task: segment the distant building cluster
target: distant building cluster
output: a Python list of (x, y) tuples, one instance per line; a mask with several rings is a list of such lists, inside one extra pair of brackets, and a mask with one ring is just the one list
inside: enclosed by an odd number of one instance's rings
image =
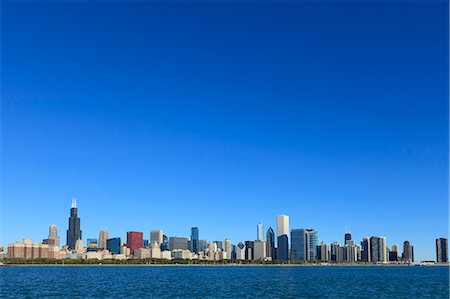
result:
[[(39, 243), (33, 243), (31, 239), (25, 239), (21, 242), (9, 244), (7, 250), (6, 257), (13, 259), (115, 259), (119, 260), (134, 259), (191, 259), (217, 261), (222, 260), (295, 261), (314, 261), (352, 263), (362, 262), (369, 263), (414, 263), (414, 246), (408, 241), (404, 241), (401, 254), (398, 245), (387, 246), (386, 237), (380, 236), (364, 237), (359, 244), (353, 240), (350, 232), (345, 232), (343, 244), (336, 242), (330, 244), (318, 241), (318, 231), (311, 228), (296, 228), (289, 230), (289, 216), (280, 214), (276, 218), (276, 233), (270, 226), (264, 235), (263, 223), (257, 224), (256, 239), (239, 242), (233, 245), (230, 239), (210, 242), (200, 238), (199, 227), (192, 227), (190, 237), (175, 236), (167, 237), (162, 230), (150, 230), (149, 239), (144, 239), (144, 233), (136, 231), (127, 231), (125, 243), (118, 237), (110, 237), (108, 230), (100, 230), (98, 238), (87, 238), (85, 247), (82, 241), (81, 224), (75, 199), (73, 200), (70, 212), (68, 229), (66, 233), (66, 245), (61, 247), (56, 225), (52, 224), (49, 228), (48, 238)], [(439, 237), (436, 241), (436, 263), (448, 263), (448, 239)], [(0, 254), (5, 254), (1, 247)]]

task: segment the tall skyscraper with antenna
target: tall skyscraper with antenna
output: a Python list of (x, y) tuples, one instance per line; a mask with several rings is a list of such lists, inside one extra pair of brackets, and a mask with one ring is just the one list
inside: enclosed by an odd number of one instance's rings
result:
[(72, 205), (70, 211), (69, 223), (69, 227), (67, 231), (67, 245), (69, 249), (74, 250), (75, 248), (76, 242), (78, 239), (82, 239), (82, 232), (80, 228), (80, 219), (78, 216), (76, 204), (76, 200), (74, 197), (72, 200)]

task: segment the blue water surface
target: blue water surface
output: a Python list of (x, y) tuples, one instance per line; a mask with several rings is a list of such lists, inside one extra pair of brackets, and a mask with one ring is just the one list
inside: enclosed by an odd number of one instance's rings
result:
[(390, 298), (449, 298), (449, 268), (436, 266), (417, 267), (407, 266), (367, 267), (361, 266), (309, 267), (265, 266), (215, 266), (96, 266), (17, 266), (17, 267), (0, 267), (0, 298), (11, 298), (51, 297), (58, 298), (141, 298), (145, 297), (164, 298), (216, 298), (220, 297), (233, 298)]

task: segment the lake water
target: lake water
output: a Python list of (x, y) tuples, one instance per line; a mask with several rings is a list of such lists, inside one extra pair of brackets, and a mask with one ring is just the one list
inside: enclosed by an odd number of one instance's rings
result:
[(449, 267), (410, 267), (406, 266), (368, 267), (357, 266), (339, 267), (235, 266), (178, 266), (115, 266), (45, 266), (39, 267), (21, 266), (19, 267), (0, 267), (0, 298), (28, 298), (32, 297), (77, 298), (91, 297), (98, 298), (124, 298), (161, 297), (215, 298), (219, 297), (236, 298), (246, 297), (285, 298), (449, 298)]

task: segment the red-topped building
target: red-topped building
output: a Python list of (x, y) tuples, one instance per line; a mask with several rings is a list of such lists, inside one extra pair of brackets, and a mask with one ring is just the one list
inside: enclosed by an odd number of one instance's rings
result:
[(132, 232), (127, 232), (127, 238), (126, 247), (130, 249), (130, 254), (133, 255), (134, 255), (134, 250), (138, 249), (143, 247), (143, 232), (139, 232), (131, 231)]

